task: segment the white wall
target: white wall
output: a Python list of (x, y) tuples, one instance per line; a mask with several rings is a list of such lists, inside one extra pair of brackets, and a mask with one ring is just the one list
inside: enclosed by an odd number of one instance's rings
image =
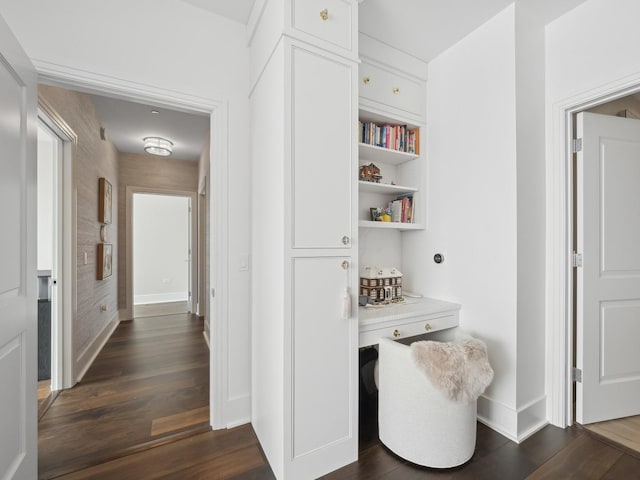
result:
[(185, 197), (147, 194), (134, 194), (133, 209), (133, 254), (134, 304), (187, 301), (189, 289), (189, 214), (189, 198)]
[[(512, 5), (434, 60), (429, 65), (427, 88), (427, 132), (428, 216), (426, 232), (405, 233), (404, 251), (422, 252), (412, 261), (406, 258), (407, 272), (415, 283), (411, 288), (434, 297), (462, 303), (461, 326), (487, 343), (496, 378), (485, 394), (490, 401), (479, 404), (479, 414), (513, 434), (515, 428), (511, 422), (516, 408), (517, 262), (516, 173), (516, 108), (514, 10)], [(444, 253), (445, 262), (437, 266), (432, 259), (436, 252)]]
[(114, 0), (99, 4), (82, 0), (60, 0), (52, 3), (39, 0), (0, 0), (0, 11), (29, 56), (40, 66), (46, 65), (79, 70), (90, 79), (94, 73), (117, 81), (121, 79), (151, 88), (155, 87), (197, 97), (227, 101), (229, 129), (228, 134), (230, 211), (227, 231), (229, 247), (229, 312), (222, 321), (228, 321), (226, 358), (229, 368), (229, 380), (225, 387), (222, 410), (227, 424), (248, 421), (250, 414), (250, 303), (247, 298), (250, 287), (250, 272), (240, 270), (239, 263), (250, 253), (249, 196), (237, 192), (246, 192), (249, 178), (248, 51), (246, 47), (246, 27), (184, 2), (176, 0)]
[(37, 230), (38, 234), (37, 245), (37, 270), (52, 270), (53, 260), (54, 222), (54, 164), (57, 160), (57, 149), (56, 137), (45, 127), (38, 124), (38, 141), (37, 149), (38, 154), (37, 165)]

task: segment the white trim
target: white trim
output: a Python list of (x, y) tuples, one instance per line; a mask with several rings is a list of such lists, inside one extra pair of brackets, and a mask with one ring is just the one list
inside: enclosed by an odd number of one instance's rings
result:
[(210, 351), (210, 340), (209, 335), (207, 331), (208, 330), (203, 330), (203, 336), (207, 345), (207, 346)]
[(73, 146), (79, 139), (73, 130), (46, 100), (39, 96), (38, 101), (38, 118), (54, 131), (62, 141), (62, 155), (58, 167), (58, 190), (57, 235), (58, 243), (57, 247), (58, 267), (57, 275), (58, 293), (57, 318), (56, 325), (51, 326), (57, 330), (55, 337), (55, 345), (52, 345), (52, 355), (56, 357), (52, 359), (51, 390), (70, 389), (75, 383), (75, 375), (73, 334), (77, 312), (77, 281), (76, 277), (77, 265), (76, 255), (77, 249), (77, 191), (75, 181), (75, 164), (73, 156)]
[(143, 305), (161, 303), (188, 302), (188, 291), (185, 291), (179, 292), (174, 292), (150, 294), (142, 294), (134, 295), (133, 300), (133, 305)]
[(216, 180), (210, 180), (212, 186), (217, 187), (212, 189), (208, 199), (211, 207), (210, 212), (211, 264), (217, 267), (210, 269), (211, 285), (219, 294), (211, 300), (211, 322), (216, 334), (214, 346), (211, 350), (210, 363), (210, 402), (211, 424), (214, 428), (224, 428), (227, 422), (225, 417), (224, 400), (227, 396), (228, 386), (227, 334), (229, 318), (225, 315), (228, 311), (228, 241), (222, 235), (228, 235), (229, 210), (228, 189), (228, 168), (229, 164), (228, 145), (229, 122), (227, 101), (201, 97), (156, 87), (109, 76), (81, 70), (32, 58), (31, 60), (39, 74), (39, 80), (47, 83), (94, 93), (105, 94), (121, 99), (147, 102), (180, 110), (209, 113), (211, 120), (211, 143), (214, 147), (210, 154), (211, 176)]
[(503, 403), (484, 395), (478, 398), (477, 407), (477, 414), (478, 420), (516, 443), (520, 443), (548, 424), (546, 417), (546, 396), (541, 396), (516, 409), (510, 407)]
[(547, 404), (548, 419), (551, 424), (562, 428), (573, 424), (573, 398), (571, 378), (573, 351), (573, 290), (570, 262), (572, 230), (572, 184), (573, 172), (572, 168), (571, 135), (573, 128), (573, 114), (640, 90), (640, 72), (555, 102), (548, 102), (547, 117), (547, 153), (546, 168), (547, 172), (546, 247), (546, 324), (547, 366), (546, 371), (548, 399)]
[[(192, 191), (172, 190), (174, 189), (142, 187), (131, 185), (127, 185), (125, 189), (125, 262), (126, 266), (125, 273), (125, 295), (124, 318), (128, 320), (133, 319), (133, 305), (135, 304), (133, 286), (133, 195), (139, 193), (186, 197), (190, 199), (191, 205), (194, 205), (197, 201), (198, 194)], [(192, 265), (189, 271), (190, 275), (189, 283), (192, 293), (195, 289), (194, 286), (197, 285), (197, 268), (193, 268), (193, 264), (199, 265), (199, 260), (197, 256), (197, 209), (192, 207), (190, 214), (190, 223), (191, 231), (189, 236), (190, 240), (191, 257)], [(141, 303), (156, 303), (159, 301), (164, 301), (171, 302), (184, 300), (181, 298), (144, 302)], [(193, 303), (190, 303), (190, 311), (193, 312)], [(165, 294), (169, 296), (174, 294)], [(196, 262), (193, 261), (195, 256)]]
[(83, 351), (78, 357), (76, 364), (76, 371), (79, 372), (76, 379), (76, 382), (80, 382), (95, 360), (97, 356), (103, 348), (119, 324), (119, 312), (115, 312), (108, 324), (107, 322), (101, 331), (95, 338)]

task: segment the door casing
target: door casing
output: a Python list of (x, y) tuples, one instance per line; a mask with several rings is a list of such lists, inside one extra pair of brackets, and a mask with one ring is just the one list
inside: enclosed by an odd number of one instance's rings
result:
[(207, 292), (211, 309), (209, 313), (212, 342), (210, 350), (210, 423), (214, 429), (225, 428), (235, 420), (225, 418), (225, 406), (230, 401), (228, 391), (228, 372), (229, 366), (227, 357), (229, 324), (229, 228), (229, 161), (228, 138), (229, 127), (228, 100), (201, 97), (93, 73), (36, 61), (35, 63), (40, 82), (65, 88), (72, 88), (83, 92), (100, 94), (141, 103), (149, 103), (188, 112), (204, 113), (209, 115), (211, 120), (210, 139), (210, 171), (208, 191), (212, 193), (209, 197), (210, 225), (211, 264), (216, 266), (209, 271), (211, 291)]
[(640, 91), (640, 74), (638, 74), (556, 103), (549, 110), (547, 117), (548, 148), (546, 162), (547, 177), (546, 280), (546, 365), (547, 417), (551, 424), (563, 428), (574, 424), (574, 399), (572, 373), (574, 362), (574, 289), (571, 257), (573, 250), (574, 227), (573, 146), (574, 117), (577, 113)]

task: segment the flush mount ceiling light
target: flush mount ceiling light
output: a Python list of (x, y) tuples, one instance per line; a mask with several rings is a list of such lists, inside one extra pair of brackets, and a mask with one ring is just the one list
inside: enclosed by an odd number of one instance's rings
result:
[(172, 154), (173, 142), (163, 138), (159, 137), (146, 137), (143, 139), (144, 143), (144, 148), (145, 152), (153, 155), (162, 156), (168, 156)]

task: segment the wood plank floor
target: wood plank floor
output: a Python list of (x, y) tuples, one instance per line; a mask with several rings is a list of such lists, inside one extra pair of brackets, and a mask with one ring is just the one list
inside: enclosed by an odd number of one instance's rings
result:
[[(195, 479), (270, 480), (275, 478), (263, 455), (252, 427), (247, 425), (228, 430), (212, 431), (208, 428), (208, 352), (202, 336), (202, 322), (186, 315), (138, 320), (121, 324), (80, 385), (71, 390), (62, 392), (40, 422), (40, 478), (58, 478), (63, 480), (102, 479)], [(582, 479), (591, 480), (640, 479), (640, 459), (594, 436), (588, 430), (578, 427), (563, 429), (548, 426), (518, 445), (480, 423), (474, 457), (464, 465), (453, 469), (437, 470), (415, 466), (391, 453), (378, 440), (375, 422), (375, 409), (371, 409), (361, 428), (359, 460), (326, 476), (324, 480), (507, 479)]]
[[(576, 427), (564, 429), (548, 426), (519, 445), (512, 442), (482, 424), (478, 424), (477, 448), (473, 458), (464, 465), (453, 469), (436, 470), (413, 465), (394, 455), (376, 439), (362, 442), (358, 461), (323, 477), (326, 480), (411, 480), (423, 479), (454, 480), (470, 479), (477, 480), (562, 479), (599, 480), (640, 479), (640, 460), (593, 438), (583, 429)], [(208, 432), (99, 465), (62, 477), (65, 480), (93, 480), (125, 478), (146, 479), (237, 479), (270, 480), (275, 478), (262, 454), (253, 431), (248, 424), (234, 429)]]
[(640, 416), (633, 416), (624, 418), (590, 424), (585, 426), (586, 429), (610, 441), (620, 444), (626, 448), (636, 456), (640, 456)]
[(81, 382), (72, 389), (62, 391), (40, 420), (39, 427), (39, 478), (52, 478), (94, 465), (184, 436), (195, 429), (200, 432), (209, 430), (209, 352), (202, 334), (203, 322), (192, 315), (172, 315), (160, 317), (138, 319), (120, 324)]
[(188, 313), (188, 302), (185, 301), (181, 302), (171, 302), (151, 304), (133, 305), (133, 315), (136, 319), (148, 317), (153, 317)]

